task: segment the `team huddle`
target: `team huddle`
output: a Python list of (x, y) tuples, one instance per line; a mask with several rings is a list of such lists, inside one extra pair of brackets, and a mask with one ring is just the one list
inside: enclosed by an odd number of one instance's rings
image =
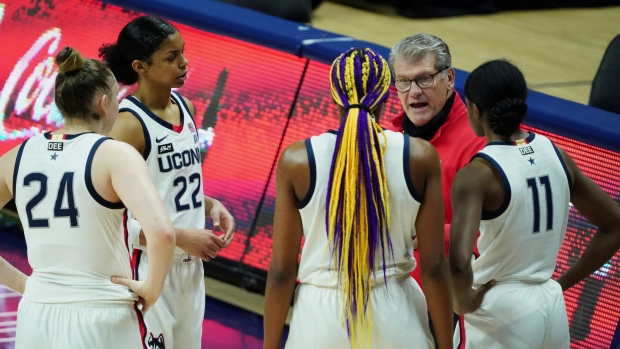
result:
[[(519, 68), (505, 60), (492, 60), (477, 67), (465, 80), (464, 101), (454, 89), (454, 72), (448, 47), (440, 38), (422, 33), (404, 39), (392, 48), (388, 61), (370, 48), (351, 48), (333, 60), (329, 77), (333, 102), (338, 106), (340, 127), (292, 144), (281, 153), (276, 172), (276, 198), (272, 258), (268, 273), (264, 319), (264, 349), (279, 349), (289, 307), (293, 300), (293, 315), (285, 348), (569, 348), (570, 337), (563, 292), (606, 263), (620, 247), (620, 208), (576, 166), (572, 158), (547, 138), (520, 128), (527, 111), (527, 84)], [(32, 275), (27, 276), (0, 257), (0, 282), (23, 295), (18, 308), (16, 348), (201, 348), (205, 298), (203, 260), (207, 262), (232, 242), (236, 221), (220, 201), (203, 194), (202, 168), (193, 103), (172, 89), (183, 87), (189, 69), (180, 32), (167, 20), (143, 15), (126, 24), (115, 43), (100, 46), (100, 60), (83, 58), (77, 50), (66, 46), (56, 57), (55, 103), (66, 121), (62, 128), (35, 136), (0, 157), (0, 208), (13, 198), (24, 229)], [(567, 226), (569, 202), (599, 229), (578, 261), (557, 280), (551, 279)], [(404, 108), (389, 130), (381, 128), (378, 121), (393, 84)], [(119, 83), (137, 86), (135, 92), (118, 103)], [(205, 229), (205, 217), (213, 218), (214, 230)]]

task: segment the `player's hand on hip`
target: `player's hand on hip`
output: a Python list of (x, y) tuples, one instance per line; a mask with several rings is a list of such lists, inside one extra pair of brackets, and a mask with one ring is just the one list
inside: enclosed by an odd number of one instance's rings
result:
[(224, 247), (228, 246), (233, 240), (234, 234), (236, 228), (236, 224), (234, 218), (221, 202), (214, 200), (213, 205), (211, 209), (210, 216), (213, 220), (213, 224), (215, 228), (218, 228), (224, 233), (222, 237), (225, 242)]
[(471, 307), (467, 313), (472, 312), (478, 310), (484, 298), (484, 296), (497, 282), (493, 279), (483, 285), (477, 289), (472, 289), (471, 296)]
[(469, 293), (469, 296), (455, 300), (454, 307), (454, 312), (461, 315), (474, 312), (479, 309), (482, 302), (486, 293), (496, 284), (496, 280), (491, 280), (477, 289), (472, 288)]
[(116, 284), (123, 285), (127, 287), (136, 294), (139, 298), (138, 303), (142, 305), (141, 312), (146, 313), (151, 306), (156, 302), (160, 294), (151, 290), (148, 286), (144, 281), (140, 281), (113, 276), (111, 281)]

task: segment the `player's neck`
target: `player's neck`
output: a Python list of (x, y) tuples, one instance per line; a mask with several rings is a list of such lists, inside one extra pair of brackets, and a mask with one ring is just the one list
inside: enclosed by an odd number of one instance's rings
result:
[(138, 87), (134, 93), (133, 96), (137, 98), (143, 105), (152, 110), (165, 110), (170, 103), (171, 89), (167, 88), (164, 89), (160, 88), (153, 87), (147, 84), (138, 84)]
[(77, 134), (89, 132), (102, 133), (101, 126), (97, 124), (91, 124), (83, 122), (67, 122), (64, 126), (57, 130), (52, 133), (57, 134)]
[(524, 131), (520, 128), (515, 132), (509, 136), (508, 137), (496, 134), (492, 132), (490, 132), (486, 134), (487, 142), (498, 141), (514, 141), (524, 139), (528, 137), (529, 133)]

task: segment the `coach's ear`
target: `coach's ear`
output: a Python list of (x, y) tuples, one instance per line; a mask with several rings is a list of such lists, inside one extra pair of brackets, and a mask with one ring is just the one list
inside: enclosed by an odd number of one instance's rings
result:
[(453, 67), (449, 67), (447, 71), (447, 75), (446, 77), (447, 81), (448, 91), (452, 91), (454, 90), (455, 82), (455, 72)]

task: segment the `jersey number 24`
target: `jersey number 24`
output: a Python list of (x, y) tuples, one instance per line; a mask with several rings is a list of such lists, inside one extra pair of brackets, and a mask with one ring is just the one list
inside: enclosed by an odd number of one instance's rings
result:
[[(74, 172), (66, 172), (61, 179), (54, 207), (54, 217), (65, 217), (69, 218), (71, 227), (78, 227), (78, 211), (75, 205), (73, 190), (73, 182)], [(30, 173), (24, 177), (23, 186), (30, 187), (33, 182), (39, 182), (39, 192), (33, 197), (28, 202), (25, 207), (27, 216), (28, 224), (29, 228), (42, 228), (49, 227), (49, 222), (48, 218), (34, 218), (32, 210), (46, 198), (47, 194), (47, 187), (48, 177), (41, 173)], [(62, 207), (65, 196), (66, 196), (67, 207)]]

